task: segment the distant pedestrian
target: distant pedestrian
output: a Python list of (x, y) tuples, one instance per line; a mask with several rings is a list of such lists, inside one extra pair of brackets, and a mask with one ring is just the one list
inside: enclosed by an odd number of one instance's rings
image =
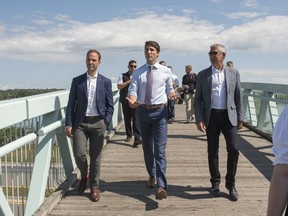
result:
[(175, 121), (175, 101), (177, 101), (178, 97), (176, 95), (177, 90), (179, 86), (179, 81), (178, 77), (174, 74), (173, 73), (172, 66), (168, 66), (165, 64), (167, 63), (163, 60), (158, 63), (160, 64), (164, 66), (165, 66), (171, 70), (172, 79), (172, 83), (175, 93), (175, 99), (171, 100), (168, 100), (167, 104), (168, 112), (168, 123), (171, 124)]
[(233, 66), (234, 66), (232, 61), (227, 61), (226, 65), (229, 67), (233, 68)]
[(158, 63), (164, 66), (167, 66), (165, 60), (164, 62), (163, 60)]
[[(168, 100), (168, 123), (171, 124), (175, 121), (175, 103), (177, 99), (176, 95), (175, 95), (175, 99), (171, 100)], [(174, 90), (175, 94), (176, 94), (177, 91), (179, 86), (179, 80), (177, 76), (173, 73), (172, 66), (167, 66), (171, 71), (172, 79), (172, 83)]]
[(186, 106), (186, 122), (184, 123), (189, 123), (194, 120), (194, 99), (196, 87), (197, 78), (197, 74), (193, 73), (191, 65), (187, 65), (186, 64), (185, 69), (186, 74), (183, 76), (182, 81), (182, 85), (183, 89), (184, 99)]

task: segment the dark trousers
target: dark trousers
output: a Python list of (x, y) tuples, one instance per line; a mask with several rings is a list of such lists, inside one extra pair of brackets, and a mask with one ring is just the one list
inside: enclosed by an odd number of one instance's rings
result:
[[(136, 110), (130, 107), (128, 103), (127, 102), (123, 102), (122, 105), (122, 109), (124, 117), (125, 127), (125, 129), (127, 137), (132, 137), (132, 135), (134, 135), (135, 141), (140, 140), (141, 138), (138, 124), (136, 116)], [(132, 122), (132, 128), (131, 125), (131, 120)], [(132, 131), (133, 128), (133, 133)]]
[(219, 170), (219, 154), (218, 156), (219, 148), (219, 138), (221, 131), (225, 137), (226, 145), (226, 149), (228, 154), (227, 161), (227, 173), (225, 178), (226, 182), (225, 186), (230, 190), (235, 184), (235, 177), (236, 173), (239, 154), (238, 140), (237, 127), (232, 125), (231, 124), (228, 117), (228, 112), (226, 111), (219, 113), (213, 110), (211, 110), (210, 118), (207, 130), (206, 130), (208, 146), (208, 155), (209, 169), (211, 178), (210, 180), (213, 185), (219, 185), (221, 180), (221, 176)]
[(167, 103), (168, 109), (168, 119), (176, 118), (175, 117), (175, 101), (173, 100), (168, 100), (168, 105)]
[(95, 187), (99, 187), (100, 172), (101, 164), (101, 154), (104, 142), (104, 134), (106, 130), (106, 125), (103, 119), (99, 117), (93, 119), (84, 119), (80, 126), (74, 131), (73, 136), (73, 151), (75, 158), (76, 163), (81, 173), (81, 178), (85, 178), (88, 174), (88, 169), (87, 157), (86, 152), (88, 139), (89, 141), (89, 150), (90, 162), (89, 183), (91, 188)]

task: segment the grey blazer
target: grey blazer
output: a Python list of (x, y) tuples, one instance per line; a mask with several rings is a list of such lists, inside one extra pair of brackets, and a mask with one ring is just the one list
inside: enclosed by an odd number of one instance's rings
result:
[[(196, 92), (194, 102), (194, 109), (196, 121), (196, 124), (200, 122), (205, 122), (206, 128), (209, 122), (211, 110), (211, 104), (212, 82), (212, 66), (203, 70), (198, 73), (196, 88)], [(224, 70), (226, 80), (227, 100), (227, 107), (229, 119), (233, 126), (237, 126), (237, 122), (243, 121), (243, 103), (241, 89), (240, 76), (238, 70), (233, 68), (225, 67)]]

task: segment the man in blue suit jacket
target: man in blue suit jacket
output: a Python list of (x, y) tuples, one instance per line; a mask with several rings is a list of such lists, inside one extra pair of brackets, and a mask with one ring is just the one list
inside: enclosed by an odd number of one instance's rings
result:
[(196, 88), (196, 93), (194, 101), (194, 107), (197, 129), (207, 134), (208, 150), (208, 155), (209, 169), (211, 178), (210, 180), (212, 184), (211, 193), (215, 196), (220, 196), (220, 192), (219, 188), (220, 182), (220, 176), (218, 159), (219, 141), (221, 131), (225, 137), (228, 155), (227, 164), (226, 184), (225, 185), (229, 192), (230, 199), (234, 201), (238, 200), (239, 195), (235, 187), (235, 178), (239, 154), (237, 129), (238, 130), (242, 128), (243, 115), (243, 106), (240, 82), (240, 76), (238, 70), (225, 66), (224, 61), (226, 54), (226, 48), (222, 45), (218, 44), (214, 44), (210, 46), (209, 58), (212, 65), (198, 73)]
[(114, 109), (113, 102), (112, 87), (111, 80), (98, 73), (98, 68), (101, 62), (101, 54), (96, 50), (88, 50), (86, 57), (87, 72), (73, 79), (71, 86), (66, 113), (66, 135), (71, 138), (73, 138), (73, 150), (76, 163), (81, 173), (81, 178), (78, 190), (78, 194), (82, 194), (86, 189), (88, 177), (88, 166), (86, 154), (86, 148), (88, 139), (90, 146), (89, 150), (90, 160), (90, 165), (89, 180), (91, 192), (91, 200), (95, 202), (99, 201), (100, 197), (99, 184), (101, 160), (101, 156), (106, 128), (111, 121)]

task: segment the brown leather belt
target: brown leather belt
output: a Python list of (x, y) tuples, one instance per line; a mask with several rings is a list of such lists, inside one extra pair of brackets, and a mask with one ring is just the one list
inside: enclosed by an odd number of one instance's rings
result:
[(227, 109), (211, 109), (211, 111), (213, 111), (217, 113), (222, 113), (227, 112)]
[(166, 107), (166, 104), (151, 105), (148, 105), (142, 104), (141, 103), (140, 108), (151, 109), (157, 109)]

